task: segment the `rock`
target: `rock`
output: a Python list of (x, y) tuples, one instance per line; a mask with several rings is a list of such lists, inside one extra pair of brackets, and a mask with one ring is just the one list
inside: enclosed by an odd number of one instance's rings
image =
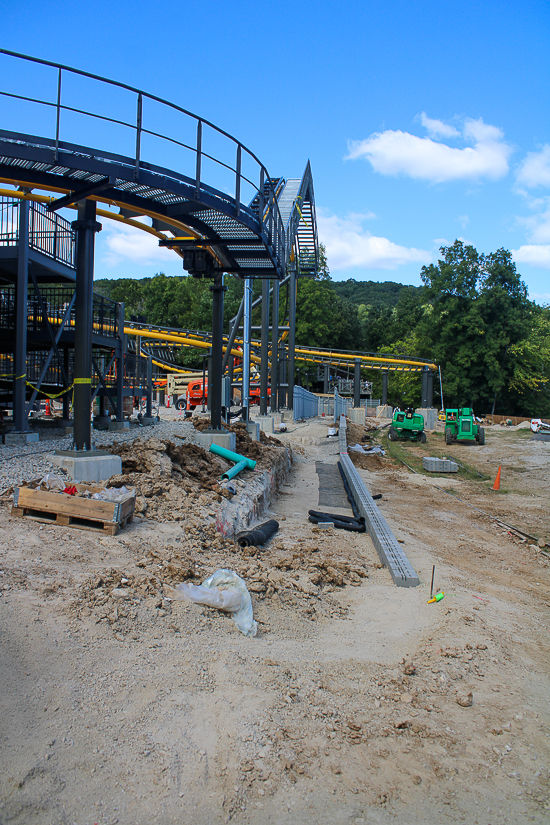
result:
[(111, 592), (111, 597), (115, 599), (130, 599), (132, 596), (132, 591), (127, 588), (114, 588)]
[(461, 694), (457, 695), (456, 700), (457, 704), (462, 707), (468, 707), (472, 706), (473, 702), (473, 694), (471, 691), (467, 694)]
[(403, 668), (403, 673), (406, 675), (414, 675), (416, 672), (416, 666), (410, 661), (406, 661)]

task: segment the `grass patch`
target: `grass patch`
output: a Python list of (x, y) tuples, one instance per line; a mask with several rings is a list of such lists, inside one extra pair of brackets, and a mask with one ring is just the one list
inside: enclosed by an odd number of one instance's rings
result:
[[(434, 477), (442, 477), (457, 476), (465, 480), (482, 482), (492, 479), (488, 474), (479, 472), (460, 459), (455, 458), (448, 449), (443, 450), (433, 445), (434, 436), (430, 434), (430, 443), (425, 445), (418, 442), (408, 442), (404, 441), (390, 442), (386, 434), (383, 438), (383, 446), (391, 457), (398, 463), (404, 463), (419, 474)], [(426, 456), (441, 458), (448, 458), (456, 462), (459, 466), (458, 473), (433, 473), (424, 469), (422, 459)], [(443, 439), (439, 434), (434, 434), (436, 438)], [(447, 447), (443, 441), (443, 446)]]

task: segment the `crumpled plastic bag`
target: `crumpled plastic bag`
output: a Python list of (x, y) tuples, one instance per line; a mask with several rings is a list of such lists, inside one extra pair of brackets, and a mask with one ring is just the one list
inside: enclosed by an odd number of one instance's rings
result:
[(348, 450), (368, 455), (385, 455), (385, 451), (382, 447), (378, 446), (374, 446), (366, 449), (360, 444), (356, 444), (356, 445), (348, 447)]
[(129, 494), (131, 491), (124, 487), (118, 488), (109, 488), (100, 490), (99, 492), (92, 495), (92, 498), (96, 500), (111, 501), (117, 502), (121, 500), (124, 496)]
[(41, 480), (38, 486), (38, 489), (43, 490), (54, 492), (63, 492), (66, 486), (66, 482), (58, 476), (52, 473), (47, 473)]
[(176, 598), (189, 600), (194, 603), (206, 605), (232, 614), (232, 618), (239, 631), (246, 636), (255, 636), (257, 632), (257, 624), (253, 617), (253, 610), (250, 594), (243, 579), (238, 576), (235, 572), (227, 569), (219, 569), (200, 585), (195, 585), (185, 582), (175, 588)]

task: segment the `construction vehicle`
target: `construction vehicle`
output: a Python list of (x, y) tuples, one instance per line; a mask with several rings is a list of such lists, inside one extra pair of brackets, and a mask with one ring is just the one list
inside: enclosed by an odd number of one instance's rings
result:
[(472, 409), (468, 407), (461, 408), (446, 409), (445, 428), (445, 443), (448, 445), (457, 441), (475, 441), (482, 446), (485, 442), (485, 432), (483, 427), (476, 423), (474, 414)]
[(408, 407), (406, 411), (396, 409), (393, 414), (392, 423), (389, 430), (389, 440), (394, 441), (401, 440), (426, 442), (426, 435), (424, 431), (424, 419), (422, 415), (416, 413), (412, 407)]

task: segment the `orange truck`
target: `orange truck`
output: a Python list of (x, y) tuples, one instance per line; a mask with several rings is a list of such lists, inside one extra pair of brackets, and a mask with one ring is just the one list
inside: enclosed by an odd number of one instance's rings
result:
[[(187, 390), (184, 404), (182, 395), (176, 402), (177, 408), (182, 409), (193, 410), (198, 406), (206, 402), (208, 391), (208, 382), (206, 379), (203, 391), (203, 381), (202, 378), (190, 381), (187, 386)], [(259, 404), (260, 400), (260, 385), (256, 383), (250, 385), (250, 398), (251, 404)], [(241, 390), (238, 387), (234, 392), (235, 400), (240, 399)], [(270, 398), (271, 392), (268, 386), (268, 395)]]

